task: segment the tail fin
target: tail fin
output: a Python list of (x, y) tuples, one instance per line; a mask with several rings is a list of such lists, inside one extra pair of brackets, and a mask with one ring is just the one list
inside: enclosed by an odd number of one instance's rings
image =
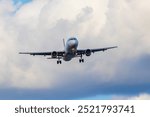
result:
[(65, 48), (65, 39), (63, 37), (63, 44)]

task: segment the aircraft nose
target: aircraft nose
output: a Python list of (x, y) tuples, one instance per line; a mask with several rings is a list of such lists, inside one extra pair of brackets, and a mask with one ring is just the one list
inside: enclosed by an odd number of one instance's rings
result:
[(76, 45), (76, 41), (74, 40), (73, 40), (70, 42), (70, 46), (74, 47)]

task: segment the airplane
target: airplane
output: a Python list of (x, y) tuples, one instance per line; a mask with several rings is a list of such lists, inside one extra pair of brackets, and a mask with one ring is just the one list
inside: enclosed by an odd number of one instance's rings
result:
[(65, 61), (69, 61), (76, 57), (80, 57), (79, 62), (79, 63), (83, 63), (84, 62), (83, 55), (89, 56), (93, 53), (101, 51), (105, 52), (103, 51), (110, 49), (117, 48), (117, 46), (109, 47), (102, 48), (92, 49), (77, 49), (78, 45), (78, 41), (76, 37), (72, 37), (70, 38), (66, 41), (66, 45), (65, 42), (65, 41), (63, 38), (64, 50), (65, 51), (59, 51), (43, 52), (19, 52), (19, 54), (27, 54), (35, 56), (36, 55), (50, 56), (52, 56), (46, 59), (58, 59), (57, 62), (57, 64), (61, 64), (62, 63), (61, 59), (63, 59)]

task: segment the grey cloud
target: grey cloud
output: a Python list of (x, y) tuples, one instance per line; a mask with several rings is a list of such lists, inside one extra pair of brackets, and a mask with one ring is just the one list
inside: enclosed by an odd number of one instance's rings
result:
[[(129, 96), (141, 94), (139, 93), (144, 92), (150, 93), (150, 82), (149, 78), (150, 74), (148, 70), (147, 71), (147, 66), (148, 68), (150, 67), (148, 64), (150, 61), (150, 56), (145, 55), (144, 57), (138, 59), (132, 60), (128, 60), (123, 63), (120, 63), (121, 69), (119, 66), (118, 69), (119, 69), (116, 75), (114, 76), (113, 77), (111, 81), (106, 81), (108, 82), (93, 80), (96, 78), (97, 80), (97, 78), (101, 79), (102, 76), (98, 75), (89, 74), (87, 70), (86, 74), (78, 72), (79, 73), (68, 73), (68, 75), (64, 74), (61, 78), (60, 84), (57, 82), (58, 84), (52, 88), (50, 89), (40, 89), (36, 90), (18, 89), (6, 89), (6, 92), (2, 94), (1, 99), (5, 99), (6, 94), (11, 96), (7, 99), (76, 99), (93, 96), (98, 94), (105, 95), (111, 94), (118, 95), (125, 95)], [(12, 97), (10, 92), (12, 92), (16, 95)], [(117, 76), (119, 79), (115, 80)], [(64, 81), (62, 85), (61, 81)], [(146, 66), (144, 65), (146, 62)], [(0, 91), (3, 92), (3, 90)]]
[(90, 7), (87, 7), (83, 8), (81, 13), (77, 15), (77, 21), (79, 22), (83, 22), (88, 21), (91, 15), (92, 15), (93, 9)]

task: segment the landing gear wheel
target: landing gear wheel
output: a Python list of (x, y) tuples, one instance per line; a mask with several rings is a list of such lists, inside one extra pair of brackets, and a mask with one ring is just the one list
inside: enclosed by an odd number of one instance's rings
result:
[(63, 61), (59, 60), (58, 59), (57, 64), (61, 64), (62, 62)]
[(59, 61), (57, 61), (57, 64), (59, 64)]
[(79, 59), (79, 63), (83, 63), (84, 61), (84, 59)]

